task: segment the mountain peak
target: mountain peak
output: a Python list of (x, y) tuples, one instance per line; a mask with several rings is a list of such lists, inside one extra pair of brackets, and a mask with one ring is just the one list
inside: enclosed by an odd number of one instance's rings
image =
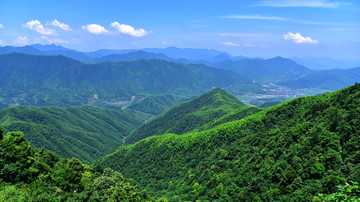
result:
[(132, 133), (127, 140), (129, 144), (154, 135), (160, 135), (168, 133), (183, 134), (192, 131), (197, 130), (201, 127), (234, 111), (235, 110), (245, 107), (246, 105), (236, 98), (235, 96), (231, 95), (221, 88), (216, 88), (209, 92), (187, 102), (177, 105), (155, 118), (151, 120), (134, 131)]
[(40, 44), (32, 44), (34, 45), (29, 45), (29, 46), (37, 49), (41, 51), (67, 51), (70, 49), (67, 49), (59, 45), (53, 44), (44, 45)]

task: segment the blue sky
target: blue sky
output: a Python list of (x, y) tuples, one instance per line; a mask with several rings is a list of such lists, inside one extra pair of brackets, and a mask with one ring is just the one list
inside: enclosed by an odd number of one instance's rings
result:
[(234, 55), (238, 55), (267, 58), (277, 56), (289, 57), (294, 56), (323, 56), (335, 58), (347, 58), (351, 59), (360, 58), (360, 2), (356, 0), (230, 0), (179, 0), (175, 1), (155, 0), (132, 0), (127, 1), (117, 0), (88, 1), (80, 0), (38, 0), (34, 1), (22, 0), (0, 0), (0, 46), (11, 45), (19, 46), (36, 43), (45, 44), (56, 44), (69, 48), (84, 51), (91, 51), (101, 49), (119, 49), (162, 48), (173, 46), (184, 48), (205, 48), (226, 51)]

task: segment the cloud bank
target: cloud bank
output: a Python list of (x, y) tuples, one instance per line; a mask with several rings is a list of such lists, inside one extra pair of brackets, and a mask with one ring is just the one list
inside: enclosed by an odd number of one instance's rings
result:
[(230, 46), (234, 47), (241, 46), (238, 44), (234, 43), (230, 41), (226, 41), (228, 42), (222, 42), (221, 44), (228, 46)]
[(55, 19), (55, 20), (50, 23), (52, 25), (60, 28), (66, 31), (72, 31), (72, 30), (69, 25), (68, 25), (64, 23), (62, 23), (60, 22)]
[(118, 32), (136, 37), (143, 37), (147, 35), (149, 33), (143, 29), (137, 29), (137, 30), (133, 27), (129, 25), (123, 24), (121, 24), (117, 22), (112, 22), (109, 26), (115, 28)]
[(314, 40), (309, 37), (304, 37), (299, 33), (295, 33), (295, 34), (291, 32), (288, 33), (282, 36), (286, 40), (292, 40), (294, 43), (299, 44), (305, 43), (316, 44), (320, 42), (318, 40)]
[(44, 27), (38, 20), (32, 20), (28, 22), (22, 26), (31, 30), (33, 30), (43, 35), (57, 35), (57, 32), (56, 31), (51, 29), (45, 28)]
[(90, 24), (82, 26), (82, 29), (92, 34), (98, 35), (107, 33), (110, 32), (103, 27), (103, 26), (95, 24)]

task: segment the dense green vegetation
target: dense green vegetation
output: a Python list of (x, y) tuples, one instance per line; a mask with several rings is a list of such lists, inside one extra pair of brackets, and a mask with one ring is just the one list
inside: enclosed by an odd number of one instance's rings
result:
[(76, 158), (69, 159), (65, 158), (59, 158), (57, 154), (45, 149), (40, 149), (32, 148), (22, 132), (11, 132), (3, 137), (1, 132), (0, 151), (0, 201), (107, 201), (135, 201), (148, 200), (146, 191), (140, 191), (137, 185), (133, 180), (125, 178), (119, 173), (107, 168), (103, 170), (101, 167), (94, 167), (84, 164)]
[(68, 107), (64, 108), (58, 107), (40, 107), (18, 106), (0, 110), (0, 123), (6, 132), (13, 131), (21, 131), (26, 134), (32, 146), (39, 148), (44, 147), (52, 151), (57, 152), (60, 156), (70, 158), (75, 157), (84, 162), (89, 162), (95, 160), (109, 152), (111, 148), (121, 142), (124, 136), (126, 136), (143, 122), (147, 118), (138, 114), (126, 111), (118, 111), (95, 107), (86, 106), (80, 107)]
[[(335, 92), (317, 96), (297, 98), (266, 109), (254, 115), (235, 121), (226, 123), (205, 131), (180, 135), (170, 134), (148, 137), (133, 144), (120, 146), (117, 150), (98, 161), (100, 165), (108, 166), (122, 173), (126, 177), (130, 177), (136, 180), (152, 194), (159, 196), (164, 196), (173, 201), (187, 200), (254, 201), (258, 200), (269, 201), (306, 201), (326, 199), (345, 199), (344, 195), (359, 200), (360, 195), (358, 186), (352, 182), (360, 182), (360, 83)], [(339, 185), (344, 190), (338, 192)]]
[(120, 101), (129, 100), (132, 95), (164, 94), (193, 96), (201, 94), (210, 90), (215, 86), (225, 88), (231, 92), (239, 94), (254, 93), (262, 93), (260, 86), (232, 73), (210, 67), (204, 65), (188, 64), (183, 64), (158, 60), (142, 60), (122, 62), (110, 62), (94, 64), (85, 64), (63, 56), (45, 56), (29, 55), (17, 53), (0, 55), (0, 74), (2, 77), (0, 84), (1, 95), (0, 99), (4, 104), (9, 105), (56, 106), (75, 106), (87, 104), (95, 99), (94, 96), (97, 95), (99, 100), (120, 99)]
[(208, 126), (220, 118), (236, 110), (246, 106), (242, 102), (235, 97), (225, 92), (223, 89), (217, 88), (206, 94), (198, 97), (192, 100), (173, 107), (162, 114), (150, 120), (132, 132), (126, 140), (127, 143), (132, 143), (153, 135), (159, 135), (167, 133), (174, 133), (179, 135), (187, 132), (199, 130), (202, 127)]
[(169, 108), (173, 106), (181, 103), (189, 99), (183, 96), (163, 95), (150, 95), (140, 99), (135, 99), (135, 101), (131, 102), (128, 108), (130, 109), (139, 111), (147, 113), (154, 115), (157, 115), (163, 112)]
[(312, 88), (332, 90), (336, 90), (347, 86), (352, 85), (359, 81), (360, 77), (360, 67), (356, 68), (350, 69), (343, 70), (345, 69), (337, 69), (320, 71), (310, 74), (298, 79), (284, 82), (280, 82), (279, 85), (283, 85), (292, 88)]
[(312, 72), (313, 71), (288, 59), (279, 57), (266, 60), (260, 59), (244, 59), (236, 61), (226, 61), (214, 64), (215, 67), (222, 69), (229, 70), (235, 72), (244, 77), (258, 82), (265, 83), (275, 83), (283, 81), (292, 80), (303, 76)]
[(278, 97), (280, 98), (263, 98), (251, 100), (250, 103), (252, 105), (254, 105), (261, 108), (265, 108), (277, 105), (278, 104), (287, 100), (289, 99)]

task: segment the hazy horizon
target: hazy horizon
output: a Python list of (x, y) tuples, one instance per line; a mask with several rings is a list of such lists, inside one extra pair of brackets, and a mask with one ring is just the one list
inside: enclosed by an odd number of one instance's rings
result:
[(54, 44), (84, 52), (106, 49), (120, 50), (125, 49), (164, 48), (172, 46), (183, 48), (214, 49), (238, 56), (270, 58), (278, 56), (285, 57), (304, 57), (308, 56), (358, 60), (360, 53), (360, 2), (353, 0), (338, 1), (334, 0), (276, 0), (236, 1), (232, 0), (218, 1), (185, 1), (169, 3), (165, 1), (143, 1), (139, 0), (126, 2), (110, 1), (103, 3), (95, 1), (63, 1), (57, 0), (50, 2), (42, 0), (34, 2), (22, 0), (0, 2), (0, 46), (21, 46), (33, 44)]

